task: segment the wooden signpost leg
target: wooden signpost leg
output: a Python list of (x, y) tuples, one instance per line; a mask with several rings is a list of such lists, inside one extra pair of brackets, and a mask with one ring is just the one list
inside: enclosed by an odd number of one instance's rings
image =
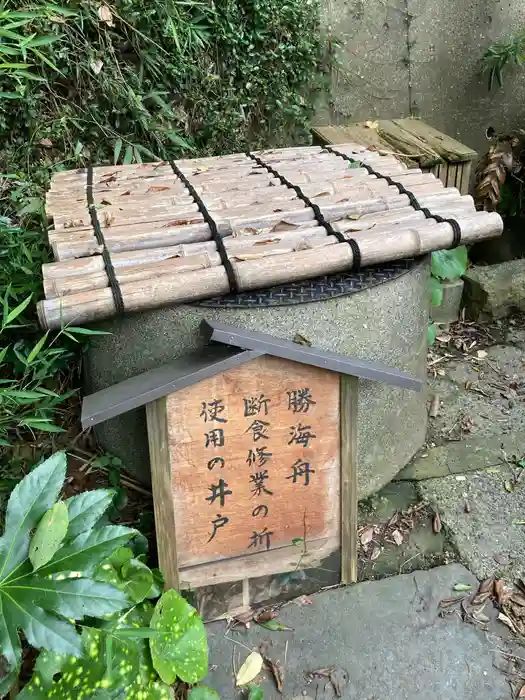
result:
[(358, 378), (341, 374), (340, 418), (341, 422), (341, 582), (346, 584), (357, 582), (357, 511), (358, 507), (357, 484), (357, 422), (358, 400)]
[(159, 563), (165, 577), (165, 588), (179, 588), (179, 578), (177, 557), (175, 519), (173, 501), (166, 404), (166, 396), (146, 405), (146, 410), (154, 506), (156, 535)]

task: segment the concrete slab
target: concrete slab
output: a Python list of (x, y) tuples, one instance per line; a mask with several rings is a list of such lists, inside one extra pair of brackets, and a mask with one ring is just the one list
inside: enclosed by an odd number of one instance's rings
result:
[(273, 661), (279, 660), (286, 671), (283, 692), (279, 695), (266, 670), (258, 680), (264, 688), (264, 700), (315, 700), (328, 700), (336, 697), (327, 678), (317, 678), (308, 683), (305, 672), (337, 666), (340, 677), (348, 677), (348, 684), (342, 689), (341, 697), (347, 700), (430, 700), (501, 700), (511, 697), (505, 674), (493, 667), (493, 650), (504, 643), (497, 638), (501, 627), (497, 622), (490, 638), (478, 629), (461, 621), (457, 616), (438, 617), (439, 600), (452, 596), (455, 583), (476, 584), (474, 577), (462, 566), (455, 564), (425, 572), (421, 571), (410, 574), (321, 593), (313, 597), (311, 605), (288, 604), (281, 612), (279, 620), (294, 631), (272, 632), (256, 625), (244, 633), (229, 632), (225, 639), (225, 623), (208, 625), (211, 671), (206, 682), (217, 690), (223, 700), (232, 700), (243, 697), (234, 687), (234, 668), (238, 669), (250, 651), (266, 640), (271, 641), (266, 653)]
[[(423, 496), (437, 507), (443, 524), (454, 543), (460, 558), (480, 579), (496, 574), (511, 581), (525, 573), (525, 485), (518, 484), (512, 491), (512, 470), (504, 464), (484, 472), (460, 476), (453, 476), (421, 482), (420, 487)], [(469, 504), (470, 512), (466, 512), (465, 501)]]

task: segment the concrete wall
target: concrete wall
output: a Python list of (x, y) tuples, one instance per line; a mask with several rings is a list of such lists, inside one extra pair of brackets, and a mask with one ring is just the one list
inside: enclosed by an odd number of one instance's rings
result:
[(342, 44), (340, 51), (342, 68), (335, 77), (331, 108), (320, 112), (320, 122), (335, 123), (379, 117), (419, 116), (434, 126), (481, 152), (486, 150), (485, 128), (492, 125), (498, 132), (525, 126), (525, 68), (511, 67), (504, 76), (504, 88), (495, 87), (488, 92), (488, 77), (480, 71), (480, 60), (486, 48), (493, 42), (525, 27), (525, 12), (523, 0), (323, 0), (323, 23)]

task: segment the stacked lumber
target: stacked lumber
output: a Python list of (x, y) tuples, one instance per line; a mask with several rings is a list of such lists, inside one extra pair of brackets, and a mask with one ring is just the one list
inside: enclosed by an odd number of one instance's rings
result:
[[(193, 195), (168, 162), (94, 168), (90, 188), (87, 169), (56, 173), (46, 197), (46, 211), (53, 224), (48, 236), (56, 262), (43, 265), (45, 300), (38, 305), (41, 326), (53, 329), (69, 323), (86, 323), (116, 315), (115, 283), (127, 313), (227, 294), (231, 291), (231, 281), (209, 224), (213, 220), (234, 274), (236, 290), (246, 291), (353, 269), (355, 242), (359, 248), (361, 266), (411, 257), (450, 247), (455, 242), (452, 224), (429, 218), (394, 183), (399, 183), (433, 214), (459, 222), (463, 244), (501, 234), (503, 222), (496, 213), (476, 212), (471, 196), (461, 196), (456, 188), (446, 188), (433, 174), (405, 166), (395, 158), (355, 144), (343, 144), (333, 153), (316, 146), (265, 151), (255, 154), (271, 171), (246, 154), (175, 161), (177, 169), (193, 187)], [(98, 220), (103, 241), (94, 232), (93, 213)], [(107, 267), (108, 255), (114, 276), (112, 289)], [(317, 203), (323, 219), (313, 211)], [(92, 196), (92, 206), (88, 205), (88, 189)], [(203, 216), (201, 201), (210, 217)]]

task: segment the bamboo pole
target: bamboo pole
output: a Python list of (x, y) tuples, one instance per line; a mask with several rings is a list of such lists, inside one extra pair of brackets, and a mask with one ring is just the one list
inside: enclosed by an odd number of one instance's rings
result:
[[(321, 257), (316, 248), (308, 250), (266, 257), (257, 260), (232, 263), (240, 289), (247, 291), (287, 282), (298, 281), (320, 275), (337, 273), (349, 269), (353, 263), (350, 245), (340, 243), (325, 247)], [(191, 272), (163, 274), (155, 277), (123, 284), (121, 290), (126, 311), (160, 307), (167, 304), (186, 302), (229, 292), (228, 278), (223, 267), (219, 266)], [(363, 265), (368, 265), (411, 256), (450, 246), (453, 239), (452, 227), (448, 223), (426, 224), (422, 227), (396, 228), (388, 234), (378, 236), (372, 231), (361, 231), (359, 243)], [(68, 323), (86, 323), (97, 318), (111, 317), (115, 312), (112, 290), (106, 288), (73, 294), (55, 299), (47, 299), (38, 305), (39, 319), (44, 327), (55, 328)], [(462, 232), (462, 241), (470, 243), (502, 231), (502, 220), (497, 213), (478, 212), (459, 221)]]

